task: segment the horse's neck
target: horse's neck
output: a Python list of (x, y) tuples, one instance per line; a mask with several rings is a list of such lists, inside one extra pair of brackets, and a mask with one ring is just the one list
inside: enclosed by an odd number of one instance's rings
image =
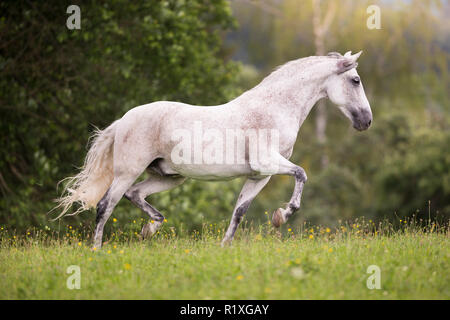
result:
[(326, 96), (323, 84), (325, 79), (318, 79), (311, 81), (306, 81), (303, 83), (289, 84), (277, 84), (267, 85), (261, 84), (243, 94), (234, 101), (240, 107), (243, 112), (255, 112), (269, 114), (275, 114), (282, 115), (287, 120), (289, 119), (300, 128), (303, 122), (306, 118), (317, 101)]

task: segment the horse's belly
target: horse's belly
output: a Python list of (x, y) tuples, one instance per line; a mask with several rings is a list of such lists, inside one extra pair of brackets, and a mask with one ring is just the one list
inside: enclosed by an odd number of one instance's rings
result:
[(191, 164), (180, 164), (178, 165), (173, 165), (172, 167), (174, 171), (183, 176), (195, 179), (212, 181), (217, 180), (228, 180), (243, 176), (252, 175), (252, 170), (248, 164), (242, 165), (203, 164), (199, 165)]

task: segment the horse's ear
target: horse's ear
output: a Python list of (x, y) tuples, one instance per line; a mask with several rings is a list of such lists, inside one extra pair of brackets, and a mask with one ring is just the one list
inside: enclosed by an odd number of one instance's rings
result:
[(356, 62), (362, 53), (364, 51), (359, 51), (359, 52), (353, 55), (351, 55), (351, 50), (350, 53), (350, 58), (354, 60)]
[(356, 67), (357, 65), (357, 63), (348, 58), (343, 58), (345, 59), (339, 59), (337, 63), (337, 73), (340, 74), (345, 72)]
[(362, 53), (362, 51), (359, 52), (353, 55), (351, 55), (351, 50), (344, 55), (343, 59), (339, 59), (337, 63), (338, 70), (337, 71), (338, 74), (345, 72), (353, 68), (356, 68), (358, 64), (356, 62), (359, 57)]
[(356, 61), (362, 53), (362, 51), (359, 52), (353, 55), (352, 56), (352, 51), (349, 51), (345, 53), (344, 56), (345, 57), (354, 59)]

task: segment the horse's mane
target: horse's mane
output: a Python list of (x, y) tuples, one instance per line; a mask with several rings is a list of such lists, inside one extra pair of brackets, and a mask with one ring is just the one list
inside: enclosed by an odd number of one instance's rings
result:
[(294, 60), (289, 61), (277, 67), (258, 84), (255, 88), (273, 81), (281, 76), (284, 77), (291, 75), (294, 72), (298, 72), (305, 71), (310, 68), (318, 64), (326, 61), (330, 61), (330, 59), (342, 58), (343, 57), (340, 53), (336, 52), (331, 52), (324, 56), (310, 56)]

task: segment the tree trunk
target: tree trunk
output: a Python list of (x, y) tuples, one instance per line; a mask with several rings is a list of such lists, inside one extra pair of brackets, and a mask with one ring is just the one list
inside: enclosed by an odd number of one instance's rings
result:
[[(316, 52), (316, 55), (321, 56), (325, 55), (325, 43), (324, 38), (334, 17), (336, 9), (336, 2), (332, 0), (328, 7), (326, 15), (322, 22), (321, 14), (320, 0), (312, 0), (313, 10), (313, 24), (314, 40)], [(323, 150), (326, 143), (326, 135), (327, 119), (326, 106), (324, 101), (319, 101), (316, 107), (316, 117), (315, 121), (316, 127), (316, 138)], [(323, 151), (321, 158), (321, 163), (322, 167), (326, 167), (328, 164), (328, 155)]]

